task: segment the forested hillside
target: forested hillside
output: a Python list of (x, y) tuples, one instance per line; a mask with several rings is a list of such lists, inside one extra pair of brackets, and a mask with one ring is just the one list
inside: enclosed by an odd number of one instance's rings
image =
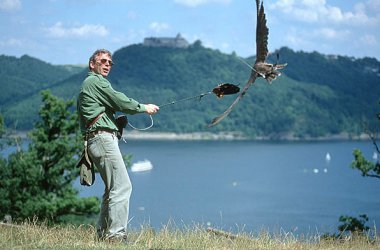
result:
[[(211, 95), (202, 98), (163, 107), (158, 114), (154, 116), (155, 125), (150, 131), (161, 132), (167, 131), (184, 132), (206, 131), (210, 132), (231, 131), (240, 131), (252, 137), (263, 137), (275, 139), (292, 136), (303, 138), (334, 135), (346, 132), (356, 135), (363, 131), (363, 123), (376, 123), (376, 115), (379, 111), (380, 87), (380, 62), (371, 58), (358, 59), (341, 56), (329, 56), (316, 53), (295, 52), (287, 48), (282, 48), (269, 56), (269, 61), (275, 62), (275, 53), (280, 52), (280, 62), (288, 62), (283, 74), (269, 86), (263, 79), (257, 80), (242, 100), (228, 117), (215, 127), (207, 128), (208, 123), (227, 108), (233, 101), (236, 96), (227, 96), (221, 99)], [(228, 82), (244, 86), (250, 74), (250, 69), (240, 61), (236, 54), (224, 54), (216, 50), (204, 48), (199, 41), (186, 49), (148, 47), (141, 45), (133, 45), (119, 49), (114, 54), (114, 66), (109, 76), (114, 88), (144, 103), (152, 103), (161, 104), (210, 91), (218, 84)], [(48, 88), (56, 95), (69, 99), (75, 99), (88, 69), (69, 71), (64, 67), (45, 64), (38, 60), (25, 56), (19, 59), (12, 58), (16, 63), (28, 59), (30, 63), (43, 64), (47, 67), (33, 66), (33, 73), (28, 74), (24, 71), (9, 71), (6, 66), (1, 72), (1, 84), (8, 86), (3, 76), (7, 75), (12, 78), (12, 84), (18, 88), (7, 87), (2, 94), (0, 108), (8, 126), (22, 130), (29, 129), (36, 118), (41, 97), (39, 93), (41, 89)], [(143, 127), (149, 125), (150, 119), (145, 115), (138, 115), (128, 118), (136, 126)], [(254, 62), (254, 57), (244, 59), (250, 64)]]
[[(30, 129), (33, 123), (31, 122), (36, 119), (40, 101), (40, 96), (37, 102), (30, 100), (30, 97), (41, 91), (52, 87), (61, 81), (80, 71), (83, 71), (83, 67), (66, 65), (64, 66), (58, 66), (47, 63), (35, 58), (25, 55), (19, 58), (14, 57), (12, 56), (0, 55), (0, 62), (2, 66), (0, 69), (0, 83), (1, 87), (0, 96), (0, 113), (4, 115), (8, 126), (16, 127), (18, 129)], [(13, 108), (18, 105), (22, 105), (18, 108)]]
[(10, 56), (0, 55), (0, 62), (2, 66), (0, 69), (1, 85), (2, 91), (0, 91), (0, 105), (8, 105), (11, 103), (18, 102), (23, 99), (38, 91), (48, 88), (58, 81), (65, 79), (70, 75), (78, 72), (78, 67), (60, 66), (54, 66), (29, 56), (25, 55), (20, 58)]

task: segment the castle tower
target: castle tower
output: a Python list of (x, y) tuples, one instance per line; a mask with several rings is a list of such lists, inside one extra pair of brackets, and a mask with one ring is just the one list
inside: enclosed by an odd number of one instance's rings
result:
[(179, 32), (175, 38), (167, 37), (153, 37), (145, 38), (143, 44), (144, 46), (159, 47), (164, 47), (181, 48), (185, 48), (189, 47), (189, 44), (186, 39), (183, 38)]

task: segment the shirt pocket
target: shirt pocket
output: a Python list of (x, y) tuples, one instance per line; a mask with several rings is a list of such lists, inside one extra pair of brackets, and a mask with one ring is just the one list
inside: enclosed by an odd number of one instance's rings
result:
[(110, 88), (111, 86), (111, 85), (109, 81), (105, 79), (101, 79), (99, 83), (99, 85), (103, 88)]

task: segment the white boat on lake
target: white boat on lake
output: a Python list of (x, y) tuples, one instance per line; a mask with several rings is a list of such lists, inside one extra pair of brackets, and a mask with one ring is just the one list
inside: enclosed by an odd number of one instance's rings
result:
[(152, 163), (148, 160), (146, 159), (142, 161), (139, 161), (133, 164), (130, 171), (135, 172), (150, 171), (153, 167)]
[(331, 160), (331, 156), (328, 152), (325, 157), (326, 162), (330, 162)]

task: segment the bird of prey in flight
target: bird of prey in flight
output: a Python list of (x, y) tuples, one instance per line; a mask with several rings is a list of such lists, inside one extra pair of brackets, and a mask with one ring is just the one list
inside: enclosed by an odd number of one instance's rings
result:
[[(272, 64), (265, 62), (266, 58), (268, 54), (268, 36), (269, 30), (267, 26), (267, 22), (263, 4), (260, 0), (256, 0), (257, 13), (256, 40), (256, 59), (255, 63), (252, 68), (248, 63), (247, 65), (252, 69), (250, 77), (247, 82), (245, 86), (239, 95), (231, 105), (220, 115), (212, 120), (212, 122), (208, 125), (209, 127), (213, 126), (217, 124), (226, 117), (245, 94), (248, 89), (255, 81), (257, 77), (263, 77), (270, 85), (273, 80), (281, 74), (278, 70), (283, 68), (288, 64)], [(277, 59), (278, 61), (278, 54)]]

